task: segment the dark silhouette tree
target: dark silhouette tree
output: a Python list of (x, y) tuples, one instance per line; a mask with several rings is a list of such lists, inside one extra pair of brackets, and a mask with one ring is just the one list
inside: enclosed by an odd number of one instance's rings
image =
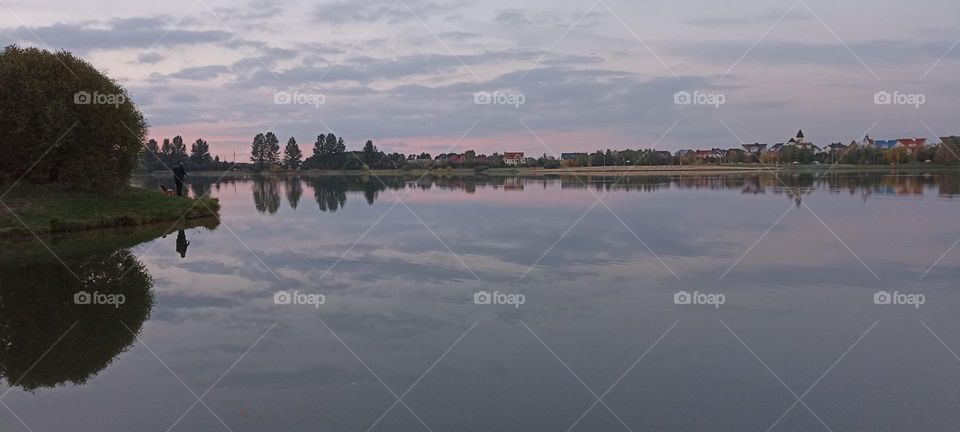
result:
[(251, 145), (251, 154), (250, 159), (253, 164), (255, 169), (260, 170), (264, 168), (267, 162), (266, 149), (266, 138), (262, 133), (258, 133), (255, 137)]
[(274, 133), (268, 131), (265, 136), (264, 154), (264, 158), (269, 167), (270, 166), (280, 163), (280, 148), (278, 139)]
[(284, 150), (283, 159), (282, 163), (285, 168), (294, 170), (298, 170), (302, 163), (302, 153), (294, 137), (291, 137), (288, 142)]
[(191, 146), (190, 162), (196, 167), (201, 168), (209, 168), (212, 162), (212, 159), (209, 150), (209, 144), (204, 140), (198, 138)]
[(172, 158), (171, 162), (175, 163), (183, 161), (187, 158), (187, 149), (182, 137), (183, 136), (178, 135), (173, 138), (172, 145), (173, 148), (172, 153)]

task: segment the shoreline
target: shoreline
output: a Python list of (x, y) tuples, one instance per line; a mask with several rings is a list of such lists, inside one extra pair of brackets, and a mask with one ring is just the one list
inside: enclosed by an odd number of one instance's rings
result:
[[(354, 176), (399, 175), (456, 176), (507, 176), (530, 177), (556, 175), (607, 175), (614, 176), (673, 175), (680, 174), (717, 175), (786, 172), (807, 173), (829, 172), (833, 173), (850, 172), (960, 172), (960, 166), (919, 164), (893, 166), (889, 165), (781, 165), (777, 166), (753, 164), (745, 165), (678, 166), (622, 166), (557, 168), (553, 169), (535, 168), (492, 168), (479, 171), (471, 168), (362, 170), (318, 170), (261, 172), (249, 171), (232, 171), (228, 172), (202, 171), (188, 173), (194, 177), (234, 178), (252, 176), (285, 176), (289, 175), (310, 176)], [(134, 173), (135, 176), (163, 177), (172, 175), (170, 173), (153, 171), (148, 173)]]
[(206, 198), (168, 197), (161, 193), (131, 186), (116, 194), (103, 194), (65, 190), (54, 186), (19, 185), (3, 200), (7, 207), (0, 207), (0, 238), (12, 238), (122, 227), (140, 227), (158, 223), (219, 217), (220, 204), (216, 198)]

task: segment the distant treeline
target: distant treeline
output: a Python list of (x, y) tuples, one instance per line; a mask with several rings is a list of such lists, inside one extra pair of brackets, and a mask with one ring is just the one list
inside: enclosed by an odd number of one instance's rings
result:
[[(282, 149), (278, 138), (273, 132), (256, 134), (252, 142), (249, 162), (231, 162), (211, 156), (209, 146), (205, 140), (199, 139), (192, 143), (189, 152), (181, 136), (163, 140), (162, 145), (152, 139), (147, 142), (143, 160), (143, 167), (149, 171), (166, 169), (179, 161), (184, 163), (189, 170), (222, 170), (231, 169), (257, 171), (342, 170), (436, 168), (471, 168), (481, 171), (488, 168), (499, 168), (508, 166), (501, 154), (479, 154), (471, 149), (463, 153), (419, 154), (384, 153), (368, 139), (360, 151), (348, 151), (343, 139), (332, 133), (318, 135), (306, 159), (295, 138), (291, 137)], [(698, 157), (695, 153), (677, 154), (652, 149), (598, 150), (591, 153), (565, 153), (562, 158), (544, 154), (538, 157), (527, 157), (510, 166), (548, 168), (598, 166), (630, 166), (707, 165), (752, 163), (775, 164), (812, 163), (862, 165), (917, 163), (929, 161), (938, 164), (951, 165), (960, 163), (960, 142), (951, 139), (947, 142), (922, 147), (913, 151), (900, 147), (883, 150), (871, 147), (852, 147), (841, 150), (818, 152), (810, 148), (788, 145), (779, 150), (753, 154), (740, 149), (715, 149), (708, 157)]]

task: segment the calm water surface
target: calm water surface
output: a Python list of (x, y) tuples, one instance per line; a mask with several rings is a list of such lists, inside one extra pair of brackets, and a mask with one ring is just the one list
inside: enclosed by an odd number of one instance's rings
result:
[[(67, 236), (49, 241), (66, 267), (32, 242), (9, 246), (17, 254), (0, 265), (0, 374), (4, 379), (0, 431), (639, 431), (643, 430), (730, 431), (852, 431), (955, 430), (960, 421), (960, 330), (960, 250), (948, 251), (960, 237), (960, 179), (953, 175), (876, 174), (711, 176), (494, 178), (339, 177), (192, 179), (191, 194), (210, 193), (222, 202), (221, 221)], [(125, 294), (124, 305), (75, 305), (72, 297), (79, 291)], [(274, 303), (278, 291), (305, 301), (325, 296), (323, 305)], [(522, 304), (475, 304), (475, 295), (484, 291)], [(696, 300), (723, 304), (683, 304), (686, 292)], [(149, 188), (168, 179), (138, 179)]]

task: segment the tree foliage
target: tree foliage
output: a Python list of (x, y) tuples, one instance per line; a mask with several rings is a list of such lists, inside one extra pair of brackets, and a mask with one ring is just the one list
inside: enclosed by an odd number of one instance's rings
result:
[(147, 131), (145, 119), (124, 88), (85, 61), (64, 51), (52, 52), (40, 49), (8, 46), (0, 54), (0, 137), (0, 181), (12, 181), (22, 177), (31, 182), (58, 183), (83, 189), (114, 190), (125, 186), (133, 169), (138, 165)]

